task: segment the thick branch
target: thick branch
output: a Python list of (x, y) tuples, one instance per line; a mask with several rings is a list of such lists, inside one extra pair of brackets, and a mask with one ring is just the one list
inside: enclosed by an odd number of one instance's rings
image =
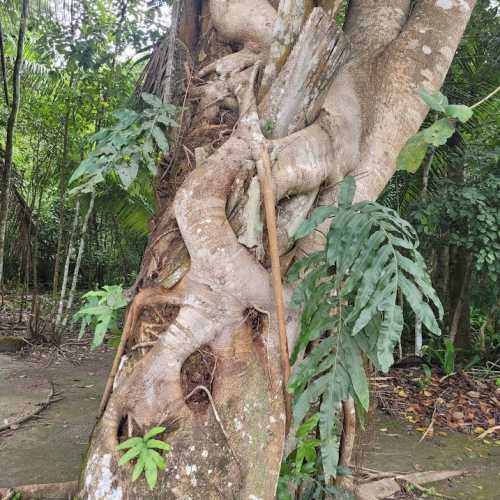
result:
[(260, 90), (261, 95), (265, 95), (286, 61), (301, 31), (302, 27), (313, 7), (313, 2), (310, 0), (281, 0), (279, 4), (278, 11), (273, 30), (273, 40), (270, 48), (268, 60), (265, 68)]
[(260, 106), (262, 122), (270, 125), (270, 136), (274, 138), (280, 138), (303, 128), (315, 119), (319, 110), (330, 87), (335, 74), (345, 60), (347, 52), (347, 41), (333, 19), (320, 8), (315, 8), (312, 12), (298, 39), (285, 65), (266, 96)]
[(210, 0), (210, 12), (212, 20), (217, 32), (229, 40), (232, 41), (254, 44), (252, 45), (265, 49), (271, 45), (273, 34), (273, 28), (276, 15), (276, 11), (267, 0), (252, 0), (251, 2), (247, 0)]
[(348, 12), (344, 28), (352, 43), (353, 51), (362, 54), (371, 55), (376, 54), (382, 50), (392, 41), (398, 36), (407, 19), (410, 9), (410, 0), (350, 0)]
[(417, 132), (428, 111), (426, 106), (417, 94), (418, 88), (424, 87), (431, 91), (439, 89), (444, 80), (475, 4), (475, 0), (421, 0), (417, 4), (409, 20), (401, 34), (382, 55), (372, 79), (379, 83), (372, 99), (373, 104), (371, 113), (375, 118), (366, 133), (359, 163), (369, 174), (358, 186), (356, 199), (375, 198), (382, 190), (394, 172), (397, 157), (402, 147), (411, 136)]

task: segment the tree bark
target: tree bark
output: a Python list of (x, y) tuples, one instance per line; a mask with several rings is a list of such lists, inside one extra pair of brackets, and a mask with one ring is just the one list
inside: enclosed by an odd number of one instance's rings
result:
[(95, 191), (93, 191), (90, 200), (88, 208), (83, 220), (82, 229), (81, 227), (80, 237), (77, 256), (73, 273), (71, 288), (70, 288), (66, 310), (66, 314), (64, 317), (61, 325), (63, 329), (66, 325), (69, 317), (71, 314), (71, 308), (73, 303), (74, 295), (76, 290), (80, 268), (85, 246), (85, 241), (89, 219), (94, 207), (95, 197)]
[[(415, 91), (424, 84), (431, 90), (440, 88), (475, 2), (419, 0), (410, 14), (410, 0), (352, 0), (343, 35), (323, 9), (317, 7), (300, 19), (301, 30), (291, 39), (268, 90), (258, 91), (258, 72), (267, 61), (280, 18), (268, 0), (211, 0), (202, 4), (202, 31), (189, 51), (204, 65), (188, 95), (193, 111), (183, 110), (174, 159), (156, 181), (163, 203), (156, 218), (124, 329), (121, 349), (113, 374), (113, 390), (93, 434), (81, 482), (81, 498), (110, 498), (274, 499), (285, 442), (285, 418), (278, 324), (266, 241), (262, 231), (260, 199), (255, 166), (265, 145), (271, 154), (274, 193), (278, 207), (278, 233), (282, 270), (296, 257), (318, 248), (329, 223), (306, 240), (293, 244), (290, 236), (299, 219), (304, 219), (313, 204), (333, 204), (339, 184), (347, 174), (358, 177), (356, 200), (376, 198), (394, 171), (399, 150), (418, 129), (428, 110)], [(130, 466), (119, 466), (117, 446), (127, 428), (137, 436), (156, 424), (167, 427), (165, 438), (173, 447), (166, 472), (160, 474), (156, 488), (149, 493), (142, 479), (132, 484)], [(211, 398), (192, 402), (190, 382), (194, 369), (203, 370), (198, 350), (209, 351), (216, 361), (205, 376)], [(297, 312), (286, 310), (287, 343), (293, 350), (299, 325)], [(140, 340), (153, 342), (147, 353), (132, 347)], [(260, 236), (251, 240), (242, 237), (251, 227)], [(275, 103), (288, 97), (285, 114)], [(194, 169), (189, 152), (192, 148), (198, 161)], [(284, 0), (277, 10), (286, 13)], [(290, 287), (285, 288), (286, 301), (290, 298)]]
[(3, 39), (4, 39), (3, 27), (0, 20), (0, 67), (2, 74), (2, 81), (5, 103), (8, 108), (9, 106), (9, 101), (8, 84), (6, 68), (5, 52)]
[(69, 239), (67, 252), (60, 295), (56, 317), (53, 331), (56, 342), (58, 341), (59, 331), (59, 327), (64, 310), (64, 304), (70, 264), (73, 252), (73, 241), (77, 228), (79, 216), (80, 201), (78, 198), (75, 208), (75, 213), (72, 228)]
[(66, 189), (66, 173), (69, 151), (69, 124), (70, 110), (68, 110), (64, 119), (63, 144), (63, 152), (60, 171), (59, 184), (59, 201), (60, 205), (59, 210), (59, 227), (57, 241), (57, 248), (55, 257), (53, 278), (52, 291), (53, 298), (55, 299), (58, 290), (59, 284), (60, 264), (63, 247), (63, 238), (65, 222), (64, 217), (64, 204)]
[(7, 124), (6, 137), (5, 156), (2, 174), (2, 192), (0, 200), (0, 290), (3, 285), (5, 242), (8, 214), (9, 197), (11, 182), (11, 176), (13, 159), (14, 137), (15, 129), (21, 96), (21, 76), (23, 56), (28, 14), (29, 0), (23, 0), (21, 11), (17, 44), (17, 49), (13, 72), (13, 84), (12, 103)]

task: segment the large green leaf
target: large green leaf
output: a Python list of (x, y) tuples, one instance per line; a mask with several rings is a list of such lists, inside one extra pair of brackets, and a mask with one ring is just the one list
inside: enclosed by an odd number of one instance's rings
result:
[(397, 170), (406, 171), (410, 173), (414, 173), (418, 170), (424, 159), (429, 145), (427, 141), (424, 138), (422, 134), (418, 134), (409, 139), (399, 154), (397, 161)]
[(431, 93), (423, 87), (418, 90), (418, 94), (427, 105), (432, 109), (436, 111), (444, 113), (448, 104), (448, 98), (440, 92), (436, 91)]
[(310, 234), (316, 227), (322, 223), (327, 219), (335, 215), (337, 209), (334, 207), (326, 206), (317, 208), (313, 211), (309, 218), (301, 224), (294, 236), (295, 239), (299, 239), (304, 237)]
[(422, 131), (423, 136), (426, 142), (435, 146), (441, 146), (446, 144), (447, 140), (452, 136), (455, 131), (455, 126), (449, 118), (443, 118), (436, 121), (431, 126), (427, 128)]

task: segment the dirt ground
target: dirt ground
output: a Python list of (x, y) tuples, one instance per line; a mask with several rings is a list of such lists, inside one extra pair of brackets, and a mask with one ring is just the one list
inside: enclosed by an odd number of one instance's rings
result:
[(14, 355), (0, 354), (0, 424), (10, 417), (28, 412), (38, 403), (46, 399), (52, 383), (56, 395), (60, 395), (62, 399), (51, 404), (35, 418), (28, 421), (15, 430), (9, 430), (0, 434), (0, 487), (10, 487), (25, 484), (59, 482), (77, 479), (82, 461), (95, 420), (96, 412), (113, 356), (113, 352), (99, 351), (87, 357), (77, 366), (64, 359), (53, 360), (49, 366), (45, 367), (51, 359), (23, 359)]
[[(420, 442), (423, 433), (415, 431), (413, 427), (392, 416), (379, 412), (375, 416), (373, 437), (365, 456), (367, 466), (379, 470), (406, 473), (435, 470), (463, 469), (467, 471), (466, 475), (460, 478), (427, 485), (427, 487), (433, 486), (437, 492), (448, 497), (466, 500), (500, 500), (500, 445), (493, 443), (487, 444), (471, 436), (456, 432), (450, 432), (444, 436), (438, 435)], [(438, 496), (429, 496), (426, 498), (441, 498)]]
[[(101, 351), (83, 357), (77, 366), (66, 359), (54, 359), (48, 367), (50, 358), (20, 357), (16, 355), (0, 355), (0, 425), (6, 419), (32, 409), (47, 398), (52, 384), (56, 394), (63, 398), (53, 403), (35, 418), (13, 430), (0, 433), (0, 487), (10, 487), (25, 484), (59, 482), (77, 479), (81, 463), (95, 420), (96, 411), (114, 353)], [(411, 426), (392, 416), (377, 412), (372, 422), (373, 436), (368, 445), (365, 457), (366, 466), (382, 471), (408, 472), (451, 469), (465, 469), (469, 472), (465, 477), (434, 484), (436, 491), (448, 497), (467, 500), (500, 500), (500, 446), (494, 442), (487, 444), (470, 436), (454, 432), (436, 436), (419, 443), (422, 434), (414, 430)], [(425, 498), (443, 498), (431, 495)], [(405, 498), (421, 498), (416, 495)]]

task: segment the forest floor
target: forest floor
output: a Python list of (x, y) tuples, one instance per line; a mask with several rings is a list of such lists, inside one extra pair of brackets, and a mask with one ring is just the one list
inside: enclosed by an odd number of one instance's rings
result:
[[(29, 411), (33, 406), (46, 400), (53, 384), (55, 400), (35, 418), (15, 428), (0, 433), (0, 488), (26, 484), (59, 482), (77, 479), (82, 461), (95, 420), (96, 412), (114, 352), (105, 350), (91, 352), (81, 345), (78, 365), (72, 358), (36, 351), (28, 355), (0, 354), (0, 424), (6, 418)], [(465, 477), (436, 483), (435, 490), (448, 497), (467, 500), (492, 500), (500, 498), (498, 487), (500, 483), (500, 446), (493, 440), (479, 440), (474, 436), (456, 432), (436, 431), (420, 443), (423, 432), (415, 430), (415, 424), (377, 410), (369, 426), (374, 429), (364, 457), (365, 465), (373, 469), (403, 473), (434, 470), (465, 469), (468, 473)], [(422, 498), (411, 493), (397, 498)], [(426, 498), (443, 498), (429, 494)]]
[[(378, 377), (373, 381), (379, 408), (370, 419), (362, 465), (378, 471), (409, 473), (436, 470), (462, 469), (467, 471), (466, 476), (436, 483), (435, 490), (446, 497), (468, 500), (500, 500), (500, 435), (496, 428), (500, 423), (500, 390), (494, 381), (477, 380), (467, 375), (456, 375), (444, 378), (436, 372), (426, 379), (419, 368), (392, 370), (388, 377)], [(26, 344), (20, 353), (0, 353), (0, 488), (29, 484), (65, 482), (77, 479), (95, 421), (97, 409), (115, 352), (105, 347), (91, 352), (88, 339), (77, 340), (75, 333), (67, 336), (60, 348)], [(29, 324), (26, 316), (20, 324), (13, 308), (4, 308), (0, 318), (0, 334), (17, 337), (26, 336)], [(42, 411), (25, 422), (5, 427), (21, 416), (31, 414), (38, 410)], [(422, 491), (401, 494), (396, 498), (423, 498)], [(436, 495), (428, 495), (424, 498), (444, 498)]]
[(94, 425), (98, 406), (113, 357), (113, 351), (100, 350), (84, 357), (77, 365), (65, 358), (55, 358), (48, 354), (25, 356), (0, 354), (0, 424), (15, 416), (29, 413), (39, 404), (46, 401), (53, 386), (55, 400), (35, 417), (18, 426), (0, 433), (0, 487), (9, 487), (27, 484), (61, 482), (77, 479), (90, 434)]

